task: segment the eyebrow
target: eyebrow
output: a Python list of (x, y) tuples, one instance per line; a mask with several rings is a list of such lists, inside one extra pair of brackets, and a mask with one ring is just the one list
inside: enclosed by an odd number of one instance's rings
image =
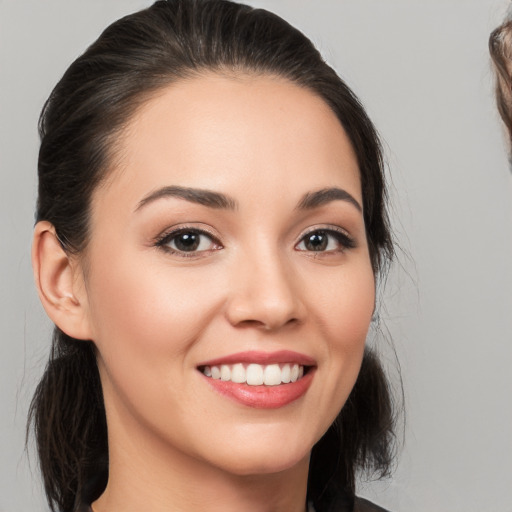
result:
[[(236, 200), (224, 194), (208, 190), (187, 187), (175, 186), (166, 186), (152, 192), (143, 198), (138, 204), (135, 211), (139, 210), (150, 203), (163, 198), (174, 197), (183, 199), (190, 202), (216, 209), (237, 210), (238, 204)], [(354, 206), (358, 211), (362, 212), (362, 208), (358, 201), (349, 193), (345, 190), (337, 187), (331, 187), (312, 192), (306, 193), (298, 203), (296, 209), (301, 210), (310, 210), (324, 205), (336, 200), (346, 201)]]
[(207, 190), (186, 187), (174, 186), (166, 186), (151, 193), (142, 199), (138, 204), (135, 211), (137, 211), (148, 204), (162, 198), (175, 197), (179, 198), (211, 208), (218, 209), (236, 210), (238, 206), (237, 202), (233, 199), (221, 193)]
[(336, 200), (346, 201), (356, 207), (359, 212), (362, 212), (362, 207), (358, 201), (349, 193), (345, 190), (337, 187), (332, 187), (330, 188), (326, 188), (313, 192), (306, 193), (302, 198), (298, 204), (297, 209), (302, 210), (307, 210), (316, 208), (324, 205)]

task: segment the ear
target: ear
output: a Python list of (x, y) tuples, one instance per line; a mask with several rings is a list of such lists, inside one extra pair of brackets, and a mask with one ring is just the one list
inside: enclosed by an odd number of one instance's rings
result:
[(43, 307), (50, 318), (61, 330), (71, 337), (79, 339), (91, 339), (90, 325), (88, 311), (87, 293), (78, 259), (67, 254), (62, 247), (52, 224), (46, 221), (41, 221), (35, 226), (32, 249), (32, 263), (35, 281)]

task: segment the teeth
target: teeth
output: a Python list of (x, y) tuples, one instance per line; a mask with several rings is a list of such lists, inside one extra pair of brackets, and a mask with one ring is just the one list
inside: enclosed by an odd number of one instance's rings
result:
[(295, 382), (304, 376), (304, 366), (296, 364), (287, 363), (283, 365), (275, 364), (266, 365), (252, 364), (245, 366), (241, 362), (233, 365), (205, 366), (202, 370), (205, 376), (224, 381), (230, 381), (236, 383), (246, 383), (251, 386), (262, 385), (273, 386)]
[(281, 370), (278, 364), (272, 364), (274, 365), (269, 365), (265, 367), (263, 374), (264, 384), (270, 386), (272, 386), (281, 384)]
[(283, 383), (289, 383), (291, 379), (291, 368), (289, 364), (285, 364), (282, 369), (281, 372), (281, 379)]
[(248, 385), (263, 385), (263, 377), (264, 371), (262, 366), (257, 364), (249, 364), (247, 368), (246, 375), (246, 381)]
[(243, 365), (241, 364), (234, 364), (231, 370), (231, 381), (237, 383), (245, 383), (246, 381), (246, 371)]
[(299, 374), (299, 368), (297, 364), (294, 364), (291, 369), (291, 376), (290, 378), (291, 382), (295, 382), (298, 380)]
[(223, 381), (230, 381), (231, 379), (231, 370), (229, 366), (227, 365), (222, 365), (220, 369), (221, 379)]

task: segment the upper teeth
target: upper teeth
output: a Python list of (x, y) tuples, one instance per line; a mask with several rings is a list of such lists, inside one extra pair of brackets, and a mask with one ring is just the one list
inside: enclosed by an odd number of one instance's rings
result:
[(245, 383), (249, 385), (266, 385), (271, 386), (286, 383), (295, 382), (303, 376), (304, 372), (304, 366), (297, 364), (287, 364), (282, 365), (276, 364), (265, 365), (255, 364), (249, 364), (245, 366), (241, 362), (233, 365), (205, 366), (202, 370), (207, 377), (238, 383)]

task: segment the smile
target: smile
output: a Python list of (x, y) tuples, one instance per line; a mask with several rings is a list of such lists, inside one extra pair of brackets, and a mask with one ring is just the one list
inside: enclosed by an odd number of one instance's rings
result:
[(305, 366), (295, 363), (273, 364), (264, 365), (252, 363), (250, 364), (237, 363), (232, 365), (225, 364), (210, 366), (205, 366), (200, 369), (205, 376), (219, 380), (252, 386), (261, 386), (259, 385), (272, 386), (293, 383), (302, 378), (305, 372)]
[(296, 401), (305, 395), (311, 384), (317, 369), (316, 361), (309, 356), (292, 351), (284, 350), (270, 353), (257, 351), (242, 352), (203, 362), (196, 367), (211, 390), (246, 407), (261, 409), (274, 409), (283, 407)]

